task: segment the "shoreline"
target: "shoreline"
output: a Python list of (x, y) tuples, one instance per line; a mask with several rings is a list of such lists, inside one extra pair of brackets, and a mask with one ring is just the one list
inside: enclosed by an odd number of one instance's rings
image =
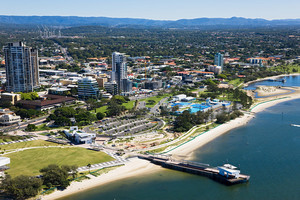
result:
[(268, 77), (267, 77), (255, 80), (247, 82), (246, 84), (245, 82), (243, 87), (247, 87), (251, 84), (258, 82), (264, 81), (270, 79), (275, 79), (288, 76), (299, 76), (300, 74), (300, 73), (295, 73), (291, 74), (284, 74)]
[[(222, 135), (227, 133), (232, 130), (243, 126), (247, 124), (251, 119), (255, 118), (255, 114), (263, 111), (268, 108), (276, 105), (280, 103), (296, 99), (300, 99), (300, 90), (297, 92), (287, 95), (278, 95), (278, 98), (271, 98), (259, 99), (265, 101), (259, 101), (251, 107), (250, 112), (246, 112), (243, 116), (230, 121), (220, 125), (198, 136), (193, 140), (180, 146), (175, 148), (168, 152), (168, 154), (171, 154), (175, 157), (182, 157), (184, 154), (184, 157), (192, 158), (195, 150), (198, 149), (218, 137)], [(123, 179), (141, 175), (147, 173), (154, 173), (164, 168), (153, 164), (147, 161), (136, 158), (131, 158), (130, 161), (123, 166), (101, 175), (97, 177), (91, 177), (91, 179), (85, 180), (81, 182), (72, 182), (70, 186), (66, 189), (62, 191), (56, 191), (48, 195), (42, 196), (43, 200), (57, 199), (69, 196), (75, 194), (79, 192), (86, 191), (104, 184), (110, 183), (116, 181)]]
[(291, 93), (293, 94), (285, 95), (278, 95), (278, 98), (265, 98), (264, 101), (259, 101), (250, 108), (251, 111), (249, 112), (244, 113), (244, 116), (235, 119), (220, 125), (200, 135), (193, 140), (183, 145), (168, 152), (169, 153), (174, 155), (175, 156), (184, 156), (182, 155), (183, 153), (185, 157), (192, 158), (193, 156), (194, 151), (199, 148), (210, 142), (216, 138), (236, 128), (242, 127), (243, 126), (247, 124), (251, 119), (255, 118), (255, 114), (256, 114), (263, 111), (268, 108), (276, 105), (280, 103), (297, 99), (300, 99), (300, 93)]
[(131, 177), (142, 175), (146, 173), (148, 173), (147, 174), (156, 172), (162, 169), (161, 167), (153, 164), (145, 160), (144, 160), (137, 158), (131, 158), (130, 161), (123, 166), (119, 167), (118, 168), (101, 175), (97, 177), (95, 177), (89, 174), (90, 179), (87, 179), (80, 182), (77, 182), (73, 181), (68, 188), (62, 191), (58, 190), (48, 195), (41, 196), (41, 200), (50, 200), (57, 199), (69, 196), (83, 191), (87, 191), (102, 185), (112, 182)]

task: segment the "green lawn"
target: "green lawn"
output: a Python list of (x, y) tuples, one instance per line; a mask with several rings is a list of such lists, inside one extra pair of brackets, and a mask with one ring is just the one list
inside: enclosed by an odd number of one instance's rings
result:
[(36, 175), (40, 174), (39, 170), (51, 164), (64, 165), (77, 165), (78, 167), (82, 166), (86, 166), (88, 163), (93, 164), (115, 160), (113, 158), (102, 152), (93, 151), (78, 147), (68, 147), (62, 148), (59, 147), (55, 148), (46, 148), (32, 149), (5, 155), (11, 159), (10, 169), (6, 171), (6, 172), (14, 177), (20, 175)]
[[(162, 96), (156, 96), (150, 97), (143, 99), (138, 100), (141, 101), (146, 101), (146, 107), (150, 107), (150, 108), (155, 106), (159, 101), (166, 97), (170, 97), (172, 95), (170, 94), (166, 94)], [(153, 100), (156, 102), (153, 104), (147, 104), (148, 102), (148, 100)]]
[[(126, 109), (129, 110), (133, 108), (135, 103), (135, 101), (128, 101), (128, 102), (121, 104), (124, 106), (125, 106)], [(101, 107), (96, 109), (97, 114), (99, 112), (105, 113), (107, 110), (107, 106), (103, 106)], [(91, 111), (94, 112), (94, 110)]]
[(268, 71), (276, 71), (284, 73), (300, 73), (300, 65), (296, 65), (297, 64), (293, 65), (281, 65), (269, 68), (268, 67)]
[[(97, 114), (99, 112), (105, 113), (107, 110), (107, 106), (103, 106), (101, 107), (96, 109)], [(91, 111), (94, 112), (94, 111), (95, 110)]]
[(243, 79), (239, 78), (232, 80), (227, 83), (231, 84), (236, 87), (240, 84), (243, 83)]
[(33, 140), (35, 141), (22, 142), (18, 143), (14, 143), (5, 145), (1, 145), (0, 147), (0, 151), (7, 150), (16, 149), (20, 149), (28, 147), (45, 146), (63, 146), (60, 144), (54, 143), (42, 140)]
[(125, 106), (126, 109), (129, 110), (133, 108), (135, 104), (135, 101), (128, 101), (128, 102), (121, 104), (124, 106)]

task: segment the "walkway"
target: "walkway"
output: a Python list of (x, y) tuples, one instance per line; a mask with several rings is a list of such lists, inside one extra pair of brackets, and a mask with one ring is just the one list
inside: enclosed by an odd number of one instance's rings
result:
[(78, 172), (88, 171), (91, 170), (95, 170), (111, 167), (117, 166), (124, 165), (128, 160), (118, 156), (115, 154), (110, 152), (104, 151), (102, 152), (104, 152), (115, 159), (114, 161), (107, 162), (90, 165), (92, 166), (90, 168), (86, 166), (82, 167), (80, 167), (78, 168)]

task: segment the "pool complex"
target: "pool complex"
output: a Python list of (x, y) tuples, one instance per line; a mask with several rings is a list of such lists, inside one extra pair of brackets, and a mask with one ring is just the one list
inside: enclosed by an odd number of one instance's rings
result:
[(179, 102), (181, 103), (173, 103), (172, 102), (171, 107), (178, 106), (181, 111), (176, 111), (176, 113), (181, 113), (185, 110), (188, 110), (189, 109), (191, 113), (195, 113), (199, 111), (202, 111), (207, 108), (209, 108), (212, 106), (205, 104), (207, 103), (196, 104), (198, 103)]

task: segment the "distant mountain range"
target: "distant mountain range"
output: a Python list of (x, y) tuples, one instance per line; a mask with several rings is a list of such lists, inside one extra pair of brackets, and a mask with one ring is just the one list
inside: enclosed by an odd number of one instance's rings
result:
[(110, 27), (135, 27), (133, 26), (142, 27), (153, 27), (176, 28), (197, 28), (213, 26), (214, 27), (218, 26), (235, 27), (252, 27), (275, 26), (300, 26), (300, 19), (285, 19), (277, 20), (255, 19), (251, 19), (238, 17), (226, 18), (208, 18), (186, 19), (182, 19), (174, 21), (168, 20), (152, 20), (146, 19), (124, 18), (93, 17), (62, 16), (10, 16), (0, 15), (0, 24), (9, 24), (32, 25), (42, 25), (65, 26), (83, 26), (98, 25)]

